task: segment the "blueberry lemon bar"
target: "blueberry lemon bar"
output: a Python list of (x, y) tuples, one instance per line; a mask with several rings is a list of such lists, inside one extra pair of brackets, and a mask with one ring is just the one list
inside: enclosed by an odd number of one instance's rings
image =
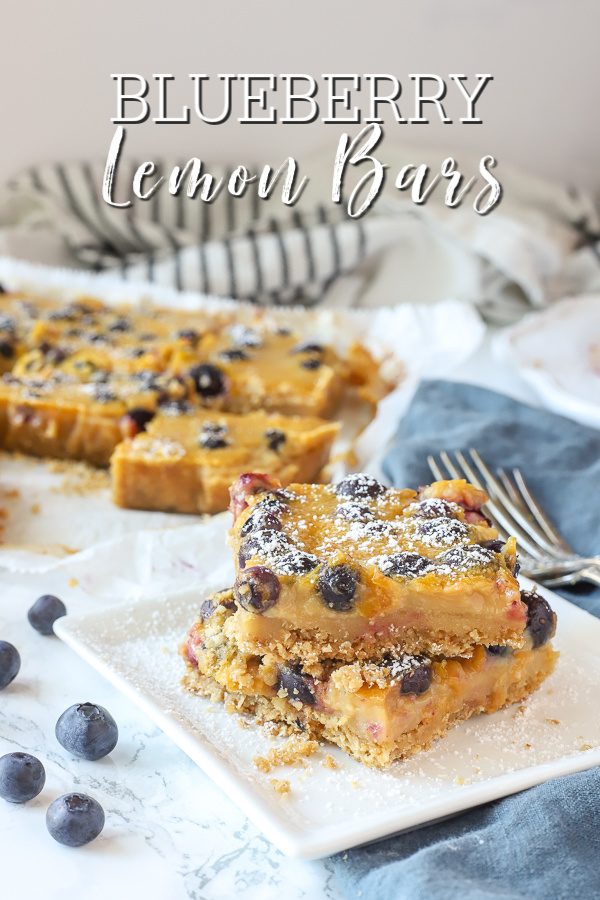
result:
[[(111, 460), (113, 499), (120, 506), (136, 509), (149, 509), (187, 513), (214, 513), (226, 509), (229, 501), (229, 488), (240, 472), (250, 468), (268, 471), (284, 485), (297, 481), (311, 481), (317, 478), (328, 460), (332, 444), (338, 432), (339, 424), (314, 417), (281, 415), (258, 411), (242, 415), (204, 409), (176, 415), (160, 411), (155, 415), (140, 411), (145, 429), (118, 444)], [(135, 413), (129, 414), (130, 430), (136, 431)]]
[(205, 601), (180, 650), (188, 668), (182, 682), (187, 690), (228, 701), (228, 709), (253, 714), (259, 722), (277, 722), (313, 738), (331, 741), (367, 765), (385, 767), (395, 760), (428, 748), (434, 739), (443, 735), (454, 725), (478, 713), (492, 713), (513, 702), (524, 700), (553, 671), (558, 655), (549, 643), (555, 628), (555, 617), (544, 598), (523, 591), (522, 598), (528, 616), (522, 647), (476, 645), (470, 657), (446, 657), (428, 654), (409, 654), (398, 646), (376, 660), (345, 661), (332, 659), (305, 661), (284, 659), (276, 653), (252, 654), (242, 650), (236, 640), (234, 622), (240, 608), (232, 590), (219, 592)]
[(112, 459), (114, 498), (119, 505), (133, 508), (195, 513), (217, 512), (228, 507), (228, 486), (243, 471), (267, 471), (282, 484), (320, 479), (339, 426), (331, 421), (343, 400), (360, 400), (366, 417), (393, 386), (381, 376), (380, 366), (360, 343), (351, 344), (342, 355), (322, 340), (308, 338), (257, 313), (246, 322), (236, 321), (233, 314), (111, 307), (88, 297), (62, 302), (8, 293), (0, 288), (0, 446), (7, 450), (53, 458), (78, 460), (107, 467)]
[(528, 614), (515, 577), (515, 540), (503, 544), (480, 511), (487, 495), (463, 481), (437, 482), (419, 492), (389, 488), (367, 475), (350, 475), (335, 485), (293, 484), (284, 489), (260, 476), (242, 475), (232, 489), (232, 507), (235, 519), (232, 538), (236, 576), (234, 591), (239, 610), (235, 620), (236, 641), (247, 652), (275, 651), (285, 658), (328, 657), (338, 659), (372, 658), (400, 644), (406, 652), (468, 656), (478, 644), (522, 647)]
[(366, 417), (393, 386), (381, 376), (380, 366), (360, 343), (354, 343), (342, 354), (320, 340), (306, 338), (258, 313), (247, 324), (235, 320), (233, 314), (111, 307), (88, 297), (63, 303), (8, 293), (0, 288), (0, 447), (32, 455), (83, 461), (106, 468), (113, 454), (114, 500), (121, 506), (192, 513), (221, 511), (228, 505), (228, 485), (243, 471), (267, 471), (281, 482), (319, 480), (339, 426), (331, 420), (345, 399), (361, 401)]
[(367, 475), (352, 475), (335, 485), (291, 484), (284, 489), (270, 476), (245, 473), (231, 488), (234, 522), (231, 537), (236, 573), (235, 585), (206, 599), (179, 650), (188, 668), (183, 683), (188, 690), (228, 701), (228, 709), (252, 713), (260, 721), (269, 721), (331, 741), (368, 765), (383, 766), (427, 747), (453, 725), (479, 712), (491, 713), (532, 693), (552, 671), (558, 656), (551, 644), (556, 619), (547, 602), (536, 594), (521, 591), (515, 577), (518, 566), (514, 538), (502, 543), (481, 510), (487, 495), (463, 480), (439, 481), (415, 491), (388, 488)]

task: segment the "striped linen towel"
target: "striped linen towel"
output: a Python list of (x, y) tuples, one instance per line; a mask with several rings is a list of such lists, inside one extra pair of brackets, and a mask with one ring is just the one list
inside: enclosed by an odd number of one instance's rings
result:
[[(600, 223), (587, 197), (509, 170), (503, 176), (504, 199), (489, 216), (477, 216), (469, 203), (451, 211), (443, 205), (443, 192), (420, 207), (394, 189), (391, 177), (375, 205), (360, 220), (348, 217), (344, 205), (331, 203), (331, 161), (322, 154), (304, 169), (310, 173), (308, 188), (293, 207), (282, 205), (276, 190), (269, 199), (260, 199), (252, 184), (242, 197), (233, 197), (226, 188), (234, 167), (205, 166), (216, 181), (223, 178), (223, 188), (213, 202), (187, 198), (184, 184), (176, 197), (168, 193), (165, 182), (148, 201), (135, 200), (129, 208), (112, 208), (101, 199), (104, 163), (57, 163), (30, 168), (13, 178), (0, 197), (0, 253), (46, 262), (121, 274), (126, 279), (148, 281), (183, 290), (250, 300), (259, 304), (316, 304), (333, 295), (330, 289), (344, 275), (359, 274), (351, 299), (337, 296), (337, 303), (377, 307), (403, 301), (428, 303), (451, 297), (472, 302), (492, 321), (511, 321), (532, 305), (539, 306), (564, 293), (600, 287), (600, 256), (596, 248)], [(119, 201), (126, 199), (139, 161), (121, 160), (115, 197)], [(399, 160), (432, 158), (432, 151), (396, 148)], [(186, 161), (158, 164), (154, 178), (185, 165)], [(585, 244), (589, 249), (576, 253)]]

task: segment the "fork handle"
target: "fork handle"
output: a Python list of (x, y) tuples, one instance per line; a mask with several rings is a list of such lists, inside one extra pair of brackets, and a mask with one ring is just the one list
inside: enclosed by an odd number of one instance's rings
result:
[(541, 561), (537, 566), (528, 566), (527, 570), (529, 577), (556, 577), (585, 569), (586, 572), (596, 569), (600, 572), (600, 557), (574, 557), (574, 558), (546, 563)]
[(578, 572), (578, 573), (582, 580), (586, 581), (600, 587), (600, 568), (590, 566), (583, 569)]
[(540, 578), (536, 579), (549, 588), (559, 588), (575, 584), (581, 581), (591, 583), (600, 587), (600, 569), (592, 567), (588, 567), (580, 570), (556, 577)]

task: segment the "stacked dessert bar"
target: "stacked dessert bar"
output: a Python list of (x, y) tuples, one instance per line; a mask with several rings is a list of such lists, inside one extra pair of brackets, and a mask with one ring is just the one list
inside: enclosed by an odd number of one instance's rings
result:
[(334, 742), (367, 765), (383, 766), (425, 748), (451, 726), (479, 712), (489, 713), (529, 695), (552, 672), (558, 655), (549, 643), (555, 629), (555, 616), (546, 601), (535, 593), (521, 592), (515, 577), (517, 568), (515, 539), (503, 543), (480, 510), (487, 495), (463, 480), (441, 481), (416, 491), (387, 488), (369, 475), (355, 474), (334, 485), (293, 484), (283, 489), (268, 476), (242, 475), (232, 489), (233, 528), (231, 536), (236, 572), (235, 585), (206, 599), (180, 650), (188, 668), (183, 682), (188, 690), (229, 700), (228, 708), (254, 713), (259, 720), (276, 722)]

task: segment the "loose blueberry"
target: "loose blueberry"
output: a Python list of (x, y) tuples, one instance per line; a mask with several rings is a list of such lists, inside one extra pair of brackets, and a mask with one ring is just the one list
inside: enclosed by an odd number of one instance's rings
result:
[(11, 643), (0, 640), (0, 690), (8, 686), (16, 676), (19, 671), (21, 663), (20, 655), (18, 651)]
[(41, 762), (35, 757), (23, 752), (13, 752), (0, 757), (0, 797), (7, 801), (15, 803), (24, 803), (36, 797), (43, 789), (46, 779), (45, 769)]
[(190, 371), (190, 376), (194, 383), (195, 388), (198, 394), (203, 397), (213, 397), (224, 393), (226, 389), (226, 384), (225, 373), (217, 367), (211, 364), (201, 364), (193, 367)]
[(424, 662), (415, 667), (412, 671), (403, 675), (401, 687), (401, 694), (421, 694), (428, 690), (431, 684), (432, 672), (432, 668), (430, 662)]
[(240, 531), (241, 536), (246, 536), (252, 532), (260, 530), (271, 531), (281, 531), (282, 527), (281, 521), (277, 515), (259, 506), (253, 510), (244, 523)]
[(57, 619), (67, 614), (67, 610), (65, 604), (58, 598), (52, 595), (44, 595), (39, 597), (30, 609), (27, 614), (29, 622), (35, 630), (44, 635), (50, 635), (54, 633), (53, 625)]
[(88, 703), (72, 705), (60, 716), (56, 724), (55, 731), (56, 738), (63, 747), (75, 756), (88, 760), (97, 760), (109, 754), (117, 744), (118, 738), (118, 728), (116, 722), (107, 710), (101, 706)]
[(322, 569), (317, 582), (317, 588), (325, 604), (330, 608), (337, 611), (347, 611), (352, 607), (357, 585), (359, 581), (359, 575), (354, 569), (345, 565), (336, 565)]
[(102, 806), (94, 799), (86, 794), (76, 793), (68, 793), (55, 800), (49, 807), (46, 816), (46, 825), (49, 833), (56, 841), (67, 846), (75, 847), (84, 845), (94, 840), (102, 831), (105, 821), (105, 815)]
[(257, 565), (245, 570), (237, 576), (234, 588), (234, 594), (237, 601), (244, 609), (250, 612), (261, 614), (276, 605), (280, 594), (280, 584), (276, 575), (268, 567)]
[(382, 573), (390, 577), (399, 577), (412, 578), (422, 576), (431, 566), (431, 561), (427, 558), (413, 552), (403, 552), (396, 555), (385, 557), (379, 561), (378, 566)]
[(527, 627), (532, 641), (532, 645), (534, 649), (543, 645), (552, 637), (555, 629), (555, 615), (546, 600), (535, 593), (527, 591), (521, 591), (521, 600), (527, 605)]
[(10, 359), (14, 357), (15, 353), (15, 349), (13, 343), (10, 341), (5, 339), (0, 341), (0, 354), (3, 358)]
[(144, 432), (148, 423), (153, 419), (155, 414), (153, 411), (140, 407), (135, 407), (127, 411), (125, 418), (133, 426), (134, 434)]
[(333, 487), (338, 497), (352, 499), (372, 499), (380, 495), (386, 491), (386, 487), (376, 479), (371, 476), (360, 473), (356, 473), (347, 476), (340, 482)]
[(265, 436), (269, 449), (278, 453), (280, 446), (286, 442), (286, 435), (281, 430), (274, 428), (270, 428), (265, 431)]
[(303, 704), (312, 706), (315, 705), (316, 699), (312, 686), (314, 682), (311, 678), (303, 673), (300, 666), (296, 665), (292, 665), (279, 670), (276, 688), (279, 690), (283, 689), (287, 691), (287, 700), (298, 701)]
[(486, 652), (491, 656), (504, 657), (511, 655), (512, 650), (509, 646), (501, 645), (489, 645), (485, 647)]

